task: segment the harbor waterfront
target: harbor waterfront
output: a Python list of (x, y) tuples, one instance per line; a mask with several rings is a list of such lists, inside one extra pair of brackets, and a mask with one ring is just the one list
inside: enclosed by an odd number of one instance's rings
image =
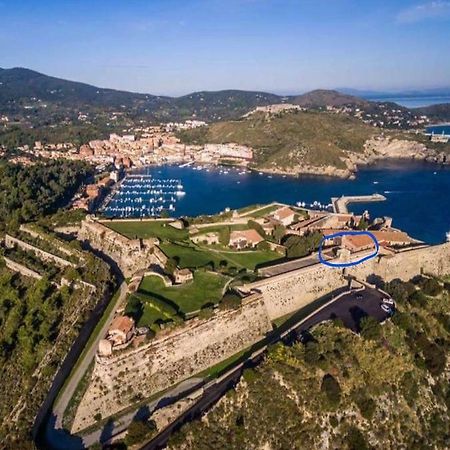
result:
[[(159, 180), (176, 180), (176, 185), (180, 185), (185, 195), (169, 195), (169, 201), (172, 197), (176, 201), (167, 203), (166, 208), (173, 205), (169, 212), (173, 216), (192, 216), (217, 213), (227, 208), (238, 208), (253, 204), (262, 204), (276, 201), (307, 206), (313, 204), (317, 206), (328, 207), (332, 197), (368, 195), (378, 193), (386, 197), (386, 201), (375, 203), (357, 203), (349, 205), (349, 209), (358, 214), (368, 209), (373, 217), (384, 216), (393, 217), (395, 226), (406, 231), (412, 236), (428, 243), (439, 243), (446, 240), (446, 234), (450, 229), (450, 167), (427, 163), (406, 161), (386, 161), (373, 166), (361, 168), (355, 180), (347, 180), (324, 177), (305, 176), (297, 178), (245, 171), (241, 168), (221, 167), (180, 167), (173, 165), (147, 167), (133, 174), (149, 175)], [(143, 195), (130, 193), (127, 197), (129, 203), (122, 203), (123, 207), (135, 205), (141, 211), (143, 203), (134, 199)], [(120, 217), (120, 214), (113, 214), (107, 209), (104, 214), (108, 217)], [(134, 214), (126, 214), (130, 217), (140, 217), (137, 208)], [(117, 200), (121, 189), (112, 200)]]

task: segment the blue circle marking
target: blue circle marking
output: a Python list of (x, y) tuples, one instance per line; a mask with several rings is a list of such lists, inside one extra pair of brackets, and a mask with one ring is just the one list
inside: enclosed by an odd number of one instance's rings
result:
[[(336, 233), (328, 235), (324, 235), (319, 245), (318, 256), (321, 263), (325, 265), (330, 267), (339, 268), (355, 266), (375, 257), (376, 257), (379, 251), (379, 244), (375, 236), (371, 232), (367, 231), (341, 231)], [(341, 263), (336, 263), (330, 262), (324, 259), (322, 253), (322, 249), (323, 245), (326, 240), (335, 238), (340, 236), (344, 236), (346, 235), (365, 235), (370, 237), (373, 241), (375, 245), (375, 249), (374, 252), (356, 261), (353, 261)]]

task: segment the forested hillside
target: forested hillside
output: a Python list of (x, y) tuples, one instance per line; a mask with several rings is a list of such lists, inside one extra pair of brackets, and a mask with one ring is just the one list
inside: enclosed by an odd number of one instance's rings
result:
[(237, 388), (231, 391), (201, 420), (188, 424), (177, 434), (172, 437), (169, 449), (174, 450), (247, 449), (286, 450), (327, 448), (355, 450), (376, 449), (449, 449), (450, 415), (450, 387), (448, 383), (448, 352), (450, 341), (450, 284), (418, 276), (413, 282), (392, 281), (385, 288), (397, 299), (398, 312), (382, 326), (372, 319), (363, 319), (361, 335), (354, 334), (336, 321), (314, 327), (310, 341), (305, 345), (298, 343), (290, 347), (280, 344), (271, 349), (266, 360), (254, 370), (247, 370)]
[(86, 182), (88, 178), (93, 172), (91, 167), (84, 163), (59, 160), (43, 162), (30, 166), (23, 166), (7, 163), (0, 163), (0, 233), (8, 227), (16, 228), (20, 222), (35, 220), (44, 214), (54, 212), (66, 203), (76, 191), (82, 182)]

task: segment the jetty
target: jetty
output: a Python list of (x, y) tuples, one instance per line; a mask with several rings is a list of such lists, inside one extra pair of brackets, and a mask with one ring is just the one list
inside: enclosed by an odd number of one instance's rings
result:
[(380, 194), (375, 193), (371, 195), (349, 196), (334, 197), (331, 199), (334, 213), (348, 213), (348, 205), (351, 203), (365, 203), (372, 202), (385, 201), (386, 197)]

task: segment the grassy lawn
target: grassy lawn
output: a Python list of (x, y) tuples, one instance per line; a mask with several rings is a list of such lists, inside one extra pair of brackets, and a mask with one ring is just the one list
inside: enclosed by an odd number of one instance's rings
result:
[(239, 269), (245, 268), (253, 271), (257, 265), (263, 263), (281, 258), (280, 254), (276, 252), (268, 250), (268, 251), (257, 250), (246, 253), (245, 252), (222, 250), (216, 246), (214, 251), (202, 246), (189, 246), (179, 245), (172, 243), (162, 243), (161, 248), (165, 254), (171, 257), (178, 257), (180, 267), (197, 268), (202, 267), (211, 262), (213, 262), (216, 269), (219, 265), (220, 261), (225, 260), (228, 262), (228, 268), (233, 266)]
[(173, 320), (177, 315), (177, 308), (162, 300), (157, 298), (151, 298), (147, 295), (143, 295), (138, 293), (139, 294), (134, 294), (129, 297), (125, 311), (126, 314), (132, 316), (135, 320), (138, 326), (147, 326), (149, 327), (157, 321), (164, 322)]
[(155, 298), (163, 301), (167, 299), (169, 305), (171, 304), (176, 305), (182, 313), (186, 314), (197, 310), (209, 303), (217, 303), (222, 297), (222, 290), (228, 280), (227, 277), (209, 272), (197, 271), (194, 275), (194, 281), (185, 285), (166, 287), (160, 277), (152, 276), (144, 278), (141, 284), (138, 293), (148, 297), (153, 302)]
[(259, 218), (263, 217), (272, 213), (278, 209), (282, 208), (281, 207), (280, 205), (269, 205), (259, 210), (254, 212), (249, 211), (242, 217), (255, 218)]
[(179, 230), (172, 227), (164, 222), (158, 222), (144, 221), (140, 222), (136, 221), (124, 222), (105, 221), (103, 224), (127, 237), (131, 239), (137, 238), (141, 238), (143, 239), (153, 237), (157, 237), (161, 239), (175, 240), (182, 241), (188, 239), (188, 234), (187, 230)]
[(248, 229), (248, 228), (247, 224), (234, 224), (230, 225), (212, 224), (212, 225), (205, 227), (199, 228), (199, 229), (198, 233), (193, 234), (195, 235), (199, 235), (214, 232), (219, 232), (225, 228), (229, 228), (231, 231), (244, 230)]
[(221, 253), (222, 256), (221, 259), (226, 259), (235, 265), (239, 266), (244, 267), (250, 270), (254, 270), (258, 265), (264, 263), (282, 258), (282, 255), (276, 252), (270, 250), (264, 251), (260, 250), (256, 250), (251, 252), (246, 253), (237, 251), (232, 253)]
[(180, 245), (173, 243), (162, 243), (160, 246), (165, 254), (170, 257), (179, 257), (179, 266), (182, 268), (196, 268), (203, 267), (212, 261), (216, 268), (223, 257), (206, 249), (191, 245)]

